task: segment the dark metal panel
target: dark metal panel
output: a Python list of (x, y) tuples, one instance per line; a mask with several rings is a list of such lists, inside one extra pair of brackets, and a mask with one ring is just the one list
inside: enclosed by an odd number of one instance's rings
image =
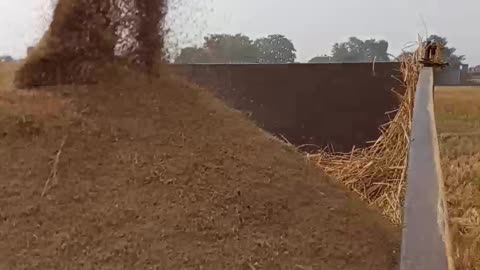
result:
[(399, 63), (376, 63), (374, 67), (371, 63), (349, 63), (347, 64), (214, 64), (174, 65), (168, 66), (172, 71), (183, 76), (189, 81), (211, 90), (229, 106), (246, 113), (259, 126), (273, 134), (284, 137), (291, 143), (297, 146), (302, 146), (301, 150), (310, 152), (330, 146), (337, 151), (348, 152), (354, 147), (358, 148), (370, 145), (367, 141), (375, 141), (380, 135), (379, 127), (392, 119), (384, 113), (398, 108), (398, 99), (391, 89), (401, 94), (405, 90), (396, 78), (401, 76)]

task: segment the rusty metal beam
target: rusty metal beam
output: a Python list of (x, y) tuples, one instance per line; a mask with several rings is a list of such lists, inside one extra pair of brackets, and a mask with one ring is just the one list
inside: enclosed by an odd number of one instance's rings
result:
[(451, 256), (450, 239), (448, 229), (446, 205), (444, 196), (443, 181), (440, 164), (440, 160), (434, 113), (433, 97), (434, 81), (434, 73), (432, 67), (424, 67), (421, 71), (416, 91), (413, 113), (412, 129), (407, 176), (407, 184), (404, 211), (404, 222), (401, 252), (401, 270), (453, 270), (454, 266)]

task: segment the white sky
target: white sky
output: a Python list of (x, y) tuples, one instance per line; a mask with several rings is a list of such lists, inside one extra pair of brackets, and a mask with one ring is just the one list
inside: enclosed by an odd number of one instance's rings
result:
[[(447, 37), (450, 45), (458, 48), (458, 53), (467, 55), (467, 62), (471, 64), (480, 64), (480, 34), (478, 20), (480, 13), (480, 0), (303, 0), (178, 0), (185, 3), (168, 17), (176, 19), (171, 23), (175, 37), (182, 44), (193, 41), (200, 42), (203, 35), (210, 33), (244, 33), (254, 38), (270, 34), (284, 34), (293, 41), (297, 49), (300, 61), (305, 61), (317, 55), (329, 53), (333, 43), (345, 40), (349, 36), (381, 38), (386, 39), (390, 44), (390, 52), (396, 54), (409, 42), (415, 41), (418, 34), (425, 35), (426, 31), (430, 34), (438, 34)], [(25, 55), (26, 47), (38, 39), (45, 27), (46, 5), (49, 0), (0, 0), (0, 55), (8, 54), (18, 57)]]

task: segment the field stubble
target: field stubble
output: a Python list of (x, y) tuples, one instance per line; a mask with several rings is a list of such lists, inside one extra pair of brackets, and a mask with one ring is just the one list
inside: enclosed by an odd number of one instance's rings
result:
[(435, 94), (435, 109), (441, 154), (443, 175), (445, 180), (450, 223), (454, 249), (454, 253), (457, 269), (480, 269), (480, 88), (476, 89), (470, 88), (463, 89), (445, 88), (438, 88)]

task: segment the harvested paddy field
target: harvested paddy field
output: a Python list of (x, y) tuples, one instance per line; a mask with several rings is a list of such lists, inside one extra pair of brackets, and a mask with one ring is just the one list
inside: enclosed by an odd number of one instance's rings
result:
[(435, 93), (435, 111), (439, 136), (442, 164), (442, 169), (446, 186), (450, 225), (453, 241), (455, 261), (458, 269), (480, 269), (480, 88), (468, 87), (438, 87)]

